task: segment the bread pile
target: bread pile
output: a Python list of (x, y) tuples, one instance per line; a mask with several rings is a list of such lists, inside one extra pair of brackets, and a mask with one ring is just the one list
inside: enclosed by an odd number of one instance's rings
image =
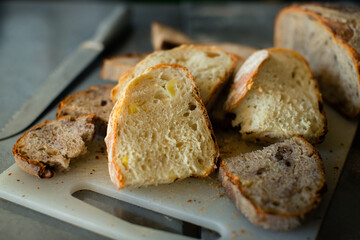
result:
[[(101, 134), (107, 127), (105, 140), (108, 153), (108, 165), (111, 180), (119, 189), (169, 183), (192, 176), (205, 177), (218, 167), (218, 176), (229, 197), (240, 211), (254, 224), (270, 230), (290, 230), (299, 226), (307, 214), (320, 203), (325, 185), (324, 169), (320, 155), (313, 145), (323, 141), (327, 130), (326, 118), (322, 99), (317, 80), (326, 99), (338, 107), (346, 116), (355, 117), (359, 111), (359, 48), (357, 44), (359, 11), (330, 5), (302, 4), (286, 8), (280, 12), (275, 24), (275, 48), (258, 50), (254, 48), (225, 43), (216, 43), (212, 46), (199, 45), (182, 33), (157, 23), (153, 24), (152, 41), (157, 51), (149, 54), (138, 54), (124, 55), (104, 62), (101, 77), (108, 79), (118, 79), (118, 85), (96, 86), (68, 97), (59, 106), (57, 120), (44, 122), (27, 131), (12, 148), (16, 161), (24, 171), (42, 178), (52, 177), (55, 170), (63, 171), (69, 169), (69, 161), (86, 153), (86, 146), (96, 132)], [(262, 149), (243, 154), (238, 139), (248, 141)], [(221, 143), (219, 148), (216, 139)]]

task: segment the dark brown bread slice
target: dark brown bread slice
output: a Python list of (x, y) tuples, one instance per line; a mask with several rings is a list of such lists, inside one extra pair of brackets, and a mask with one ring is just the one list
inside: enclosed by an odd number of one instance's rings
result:
[(254, 224), (270, 230), (287, 231), (300, 226), (306, 214), (315, 208), (321, 200), (322, 194), (325, 187), (324, 169), (322, 161), (320, 156), (315, 148), (303, 138), (299, 136), (296, 136), (283, 142), (273, 144), (263, 149), (223, 159), (220, 164), (219, 177), (229, 197), (240, 211)]
[(111, 89), (116, 85), (110, 84), (107, 85), (94, 85), (83, 91), (78, 92), (72, 95), (69, 95), (64, 101), (60, 102), (57, 113), (57, 118), (67, 115), (69, 115), (77, 117), (81, 115), (95, 114), (96, 118), (97, 131), (101, 133), (105, 134), (108, 121), (111, 111), (114, 105), (110, 97)]
[(69, 165), (71, 160), (87, 153), (87, 144), (92, 141), (95, 133), (95, 124), (94, 126), (95, 117), (94, 113), (76, 118), (72, 116), (65, 116), (53, 121), (45, 121), (33, 127), (22, 135), (17, 141), (12, 150), (16, 162), (21, 169), (29, 174), (42, 178), (51, 178), (54, 174), (55, 171), (65, 171), (69, 169)]

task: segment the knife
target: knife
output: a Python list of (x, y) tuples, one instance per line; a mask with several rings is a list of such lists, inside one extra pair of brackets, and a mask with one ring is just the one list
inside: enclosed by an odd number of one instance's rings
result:
[(126, 25), (129, 17), (129, 12), (127, 6), (119, 6), (104, 20), (99, 25), (93, 38), (84, 42), (69, 56), (62, 62), (59, 66), (37, 90), (33, 96), (25, 102), (25, 104), (12, 116), (8, 122), (0, 132), (0, 140), (8, 138), (22, 131), (31, 125), (64, 90), (100, 55), (105, 48)]

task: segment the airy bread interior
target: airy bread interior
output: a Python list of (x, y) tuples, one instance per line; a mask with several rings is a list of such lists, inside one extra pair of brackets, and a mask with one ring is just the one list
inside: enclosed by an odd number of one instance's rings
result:
[(109, 156), (109, 170), (112, 181), (120, 188), (127, 186), (136, 186), (155, 185), (163, 183), (168, 183), (191, 176), (206, 176), (213, 170), (218, 154), (218, 150), (207, 114), (199, 96), (191, 75), (182, 66), (161, 64), (148, 70), (144, 73), (130, 82), (123, 92), (121, 97), (115, 105), (110, 118), (106, 140)]
[[(312, 74), (305, 61), (300, 55), (292, 51), (277, 49), (269, 51), (269, 57), (259, 65), (257, 71), (252, 77), (252, 82), (251, 87), (239, 104), (232, 112), (236, 113), (236, 118), (232, 121), (232, 125), (241, 127), (240, 132), (245, 140), (274, 142), (278, 140), (282, 140), (299, 134), (303, 136), (311, 142), (319, 142), (326, 131), (326, 120), (322, 108), (321, 98), (317, 88), (316, 81), (313, 79)], [(247, 67), (246, 62), (240, 71)], [(253, 61), (250, 58), (246, 61)], [(246, 70), (242, 73), (246, 74)]]
[[(322, 24), (311, 15), (307, 14), (302, 11), (287, 10), (278, 16), (275, 27), (275, 45), (281, 47), (293, 49), (301, 53), (309, 62), (315, 76), (319, 81), (321, 91), (325, 99), (343, 112), (347, 116), (353, 117), (358, 114), (360, 107), (360, 98), (359, 71), (358, 66), (354, 61), (348, 47), (335, 38), (331, 32)], [(334, 20), (337, 18), (336, 13), (333, 13)], [(360, 24), (359, 16), (356, 24)], [(345, 19), (343, 15), (342, 21)], [(345, 33), (345, 26), (343, 32)], [(333, 24), (337, 23), (334, 21)]]
[(201, 97), (206, 107), (215, 96), (221, 85), (223, 85), (232, 72), (237, 60), (233, 55), (229, 54), (218, 48), (214, 47), (207, 47), (188, 45), (184, 45), (171, 50), (157, 51), (151, 54), (139, 63), (131, 70), (120, 79), (118, 85), (113, 89), (111, 98), (115, 102), (120, 97), (121, 91), (132, 79), (141, 74), (148, 68), (163, 63), (174, 64), (178, 64), (186, 67), (193, 76), (200, 93)]

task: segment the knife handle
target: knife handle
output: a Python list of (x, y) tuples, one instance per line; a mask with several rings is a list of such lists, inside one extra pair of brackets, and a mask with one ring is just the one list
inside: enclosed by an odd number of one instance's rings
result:
[(128, 7), (124, 6), (117, 7), (104, 21), (102, 21), (97, 29), (92, 41), (99, 43), (105, 46), (109, 44), (119, 33), (124, 27), (127, 23), (130, 15)]

